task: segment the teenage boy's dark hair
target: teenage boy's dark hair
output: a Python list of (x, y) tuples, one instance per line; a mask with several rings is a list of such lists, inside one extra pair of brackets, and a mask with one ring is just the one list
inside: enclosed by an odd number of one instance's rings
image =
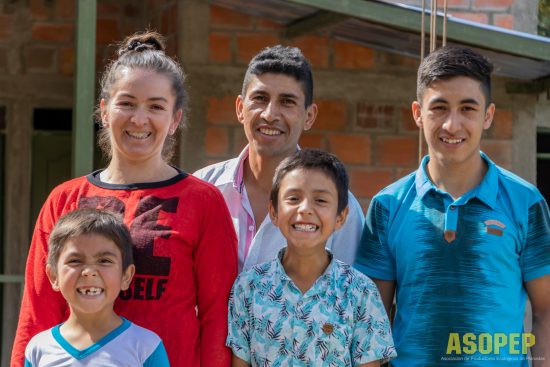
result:
[(315, 149), (306, 149), (298, 151), (293, 155), (283, 160), (278, 166), (275, 173), (270, 194), (270, 200), (276, 212), (278, 209), (278, 196), (282, 179), (290, 172), (298, 169), (315, 170), (320, 170), (330, 178), (334, 183), (336, 187), (338, 195), (338, 206), (337, 211), (339, 215), (348, 205), (348, 195), (349, 179), (344, 165), (339, 161), (337, 157), (327, 152)]
[(480, 82), (482, 91), (485, 97), (487, 107), (491, 101), (491, 74), (493, 70), (493, 66), (489, 60), (475, 51), (465, 47), (449, 46), (445, 46), (434, 51), (425, 58), (419, 67), (417, 77), (417, 101), (421, 104), (424, 91), (434, 82), (440, 80), (444, 80), (459, 76), (463, 76), (471, 78)]
[(305, 107), (311, 106), (313, 99), (313, 78), (310, 64), (299, 49), (295, 47), (287, 47), (280, 45), (265, 48), (256, 55), (250, 62), (244, 78), (242, 94), (244, 96), (253, 74), (257, 76), (267, 73), (283, 74), (295, 78), (302, 86), (305, 97)]
[(50, 235), (48, 243), (48, 256), (47, 263), (55, 270), (57, 270), (57, 262), (66, 242), (78, 236), (92, 234), (100, 235), (114, 242), (121, 252), (123, 270), (127, 269), (129, 265), (133, 264), (132, 240), (128, 229), (119, 215), (109, 211), (87, 208), (80, 208), (68, 213), (60, 218), (55, 225)]

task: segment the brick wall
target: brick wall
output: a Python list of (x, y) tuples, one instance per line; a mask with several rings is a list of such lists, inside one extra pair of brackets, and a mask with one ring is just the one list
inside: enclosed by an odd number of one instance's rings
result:
[[(418, 161), (418, 132), (410, 111), (410, 104), (415, 95), (415, 76), (418, 63), (416, 59), (393, 55), (322, 35), (311, 35), (291, 40), (281, 38), (280, 26), (264, 19), (247, 15), (216, 6), (211, 6), (208, 46), (208, 62), (214, 65), (239, 67), (243, 74), (247, 63), (262, 47), (282, 43), (300, 47), (313, 66), (315, 82), (315, 100), (319, 107), (319, 113), (313, 128), (302, 135), (300, 146), (325, 149), (336, 154), (346, 165), (350, 174), (352, 191), (359, 197), (365, 209), (373, 195), (382, 188), (416, 168)], [(235, 117), (235, 99), (241, 87), (234, 83), (234, 90), (222, 95), (214, 93), (207, 99), (206, 131), (204, 135), (204, 164), (220, 161), (237, 155), (246, 143), (242, 127)], [(498, 111), (495, 126), (487, 135), (483, 148), (500, 164), (510, 168), (512, 160), (512, 110)], [(366, 78), (364, 85), (353, 81), (359, 78)]]
[[(512, 0), (447, 0), (448, 14), (455, 17), (480, 23), (489, 24), (504, 28), (536, 33), (537, 11), (538, 1)], [(388, 0), (392, 2), (407, 4), (421, 7), (422, 0)], [(529, 7), (530, 20), (525, 20), (525, 6)], [(443, 0), (438, 0), (438, 7), (441, 12), (443, 11)], [(522, 23), (527, 22), (535, 22), (535, 27), (529, 27)], [(426, 9), (430, 9), (431, 0), (425, 0)]]
[[(410, 102), (414, 95), (414, 75), (418, 60), (393, 55), (332, 38), (327, 34), (314, 34), (291, 40), (281, 38), (281, 26), (266, 19), (251, 16), (210, 5), (208, 11), (206, 40), (195, 40), (205, 50), (205, 58), (200, 66), (232, 70), (234, 82), (224, 88), (198, 88), (205, 80), (200, 78), (200, 72), (193, 71), (190, 85), (191, 101), (205, 99), (204, 110), (199, 105), (200, 119), (194, 118), (190, 124), (190, 135), (195, 140), (187, 143), (200, 156), (184, 167), (191, 171), (204, 165), (232, 157), (239, 153), (246, 143), (242, 127), (236, 120), (234, 106), (246, 65), (252, 56), (265, 46), (281, 43), (300, 47), (313, 65), (316, 85), (315, 99), (319, 106), (319, 115), (313, 129), (303, 135), (300, 144), (305, 147), (318, 147), (335, 153), (345, 162), (349, 170), (353, 190), (365, 205), (379, 189), (414, 169), (417, 163), (418, 133), (410, 114)], [(49, 1), (43, 0), (29, 0), (25, 21), (27, 25), (22, 32), (17, 28), (21, 21), (21, 11), (15, 11), (11, 5), (4, 5), (0, 14), (0, 71), (8, 74), (13, 73), (73, 77), (75, 56), (74, 39), (75, 2), (70, 0)], [(168, 54), (186, 57), (178, 48), (178, 5), (176, 0), (155, 1), (151, 0), (131, 1), (99, 0), (98, 5), (97, 34), (97, 71), (99, 75), (114, 49), (112, 44), (127, 35), (147, 27), (161, 31), (167, 38)], [(495, 129), (488, 133), (483, 147), (501, 164), (510, 168), (512, 160), (512, 111), (508, 109), (497, 113)], [(491, 2), (483, 4), (477, 0), (449, 1), (449, 6), (466, 10), (484, 6), (492, 12), (491, 19), (499, 12), (507, 12), (504, 3)], [(16, 32), (22, 33), (14, 51), (13, 39)], [(366, 79), (364, 83), (356, 82), (357, 77)], [(198, 135), (192, 132), (202, 129)]]
[[(23, 54), (22, 65), (28, 73), (57, 74), (70, 76), (74, 75), (75, 47), (75, 30), (76, 0), (30, 0), (28, 8), (29, 16), (28, 21), (30, 29), (26, 30), (29, 34), (23, 46)], [(177, 55), (177, 21), (176, 0), (157, 1), (149, 0), (134, 1), (130, 0), (99, 0), (97, 4), (96, 43), (96, 70), (98, 74), (102, 72), (106, 63), (113, 55), (117, 43), (130, 34), (148, 28), (160, 31), (167, 39), (167, 53), (172, 56)], [(4, 12), (0, 14), (0, 71), (7, 64), (5, 56), (6, 51), (2, 49), (2, 40), (13, 38), (14, 26), (14, 15), (9, 12), (9, 6), (4, 6)]]
[[(16, 11), (15, 5), (4, 5), (2, 14), (0, 14), (0, 54), (4, 55), (6, 51), (1, 49), (2, 40), (14, 40), (14, 18), (16, 14), (24, 25), (22, 30), (24, 34), (19, 34), (22, 58), (18, 60), (12, 60), (14, 69), (21, 69), (23, 73), (68, 76), (74, 75), (75, 49), (75, 28), (76, 2), (72, 0), (58, 0), (54, 1), (38, 0), (30, 0), (27, 9)], [(109, 45), (120, 40), (122, 36), (142, 28), (142, 5), (134, 1), (99, 0), (98, 7), (96, 31), (97, 47), (96, 54), (97, 68), (99, 72), (112, 51)], [(0, 58), (0, 69), (8, 63)]]

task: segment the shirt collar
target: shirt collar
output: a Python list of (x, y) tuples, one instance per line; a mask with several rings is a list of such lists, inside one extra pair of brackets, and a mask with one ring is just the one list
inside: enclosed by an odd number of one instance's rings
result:
[(496, 165), (490, 159), (484, 152), (480, 152), (481, 157), (487, 162), (488, 169), (482, 181), (478, 187), (478, 192), (477, 190), (476, 196), (487, 205), (494, 209), (496, 203), (498, 192), (498, 170)]
[(232, 168), (228, 174), (231, 174), (232, 182), (233, 186), (235, 190), (242, 194), (244, 185), (244, 161), (248, 158), (249, 154), (249, 145), (246, 145), (237, 158), (235, 164)]
[[(494, 208), (498, 192), (498, 173), (496, 165), (489, 158), (486, 154), (480, 151), (480, 155), (487, 165), (488, 169), (481, 183), (475, 188), (464, 196), (476, 197), (492, 208)], [(432, 183), (427, 174), (427, 164), (429, 161), (429, 155), (426, 155), (422, 160), (420, 167), (416, 172), (415, 181), (416, 190), (419, 197), (422, 198), (431, 190), (439, 191), (436, 186)]]
[[(321, 276), (315, 281), (313, 286), (305, 293), (309, 295), (324, 292), (328, 289), (331, 284), (331, 280), (336, 278), (335, 274), (338, 270), (335, 262), (333, 254), (326, 248), (330, 260), (329, 264)], [(291, 278), (287, 274), (282, 264), (283, 257), (286, 250), (286, 246), (279, 250), (277, 257), (275, 261), (275, 276), (278, 277), (281, 281), (285, 281), (292, 282)]]
[[(244, 185), (244, 163), (249, 156), (249, 144), (244, 148), (239, 155), (231, 164), (224, 173), (221, 183), (227, 183), (231, 182), (235, 190), (242, 194)], [(297, 148), (299, 150), (301, 149), (298, 145)]]

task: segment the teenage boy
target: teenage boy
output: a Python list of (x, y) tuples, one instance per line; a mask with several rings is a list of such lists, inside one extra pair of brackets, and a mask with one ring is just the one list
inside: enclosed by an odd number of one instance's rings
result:
[[(378, 286), (387, 311), (391, 307), (396, 292), (396, 312), (392, 327), (399, 357), (391, 363), (397, 367), (457, 365), (462, 366), (527, 366), (527, 347), (532, 346), (533, 366), (547, 366), (550, 362), (550, 224), (548, 206), (536, 188), (512, 173), (494, 164), (480, 149), (482, 133), (491, 126), (495, 109), (491, 99), (491, 74), (493, 67), (484, 57), (469, 49), (460, 47), (443, 47), (430, 54), (418, 67), (417, 100), (411, 106), (416, 125), (423, 131), (429, 150), (417, 170), (382, 190), (371, 202), (355, 267), (374, 279)], [(523, 333), (523, 321), (527, 295), (531, 301), (533, 312), (533, 333)]]
[(61, 293), (69, 305), (70, 313), (67, 321), (33, 337), (27, 346), (25, 353), (25, 366), (169, 366), (168, 358), (163, 343), (155, 333), (134, 324), (114, 312), (113, 305), (121, 290), (127, 290), (135, 271), (132, 253), (132, 241), (129, 231), (120, 218), (111, 213), (94, 209), (77, 209), (60, 218), (50, 235), (46, 271), (48, 277), (54, 290)]
[[(313, 79), (310, 65), (299, 49), (292, 47), (284, 47), (280, 45), (264, 49), (251, 60), (244, 78), (242, 93), (236, 100), (236, 112), (239, 122), (243, 125), (248, 144), (237, 158), (212, 165), (197, 171), (194, 175), (215, 185), (223, 194), (233, 220), (238, 239), (239, 270), (247, 269), (254, 265), (274, 259), (285, 241), (279, 229), (273, 225), (268, 216), (269, 195), (275, 169), (281, 161), (299, 149), (297, 145), (302, 132), (311, 128), (317, 115), (317, 105), (313, 103)], [(361, 208), (357, 200), (350, 194), (349, 215), (345, 225), (327, 241), (327, 246), (336, 258), (349, 264), (353, 264), (364, 221)]]
[(275, 259), (245, 271), (236, 280), (230, 297), (227, 345), (233, 349), (233, 367), (250, 366), (379, 366), (381, 360), (386, 360), (395, 356), (389, 322), (376, 287), (370, 279), (348, 265), (334, 258), (326, 248), (326, 242), (332, 233), (344, 225), (348, 211), (348, 178), (343, 164), (333, 155), (317, 150), (304, 149), (284, 160), (276, 170), (270, 197), (269, 212), (272, 222), (279, 228), (285, 239), (286, 247), (282, 248)]

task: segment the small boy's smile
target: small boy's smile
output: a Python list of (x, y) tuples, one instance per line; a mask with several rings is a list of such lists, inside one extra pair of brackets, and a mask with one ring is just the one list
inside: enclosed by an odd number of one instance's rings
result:
[(291, 226), (296, 230), (306, 232), (312, 232), (316, 231), (319, 227), (317, 225), (313, 224), (307, 224), (297, 223)]
[(87, 288), (83, 287), (79, 287), (78, 289), (77, 287), (77, 292), (83, 295), (85, 295), (94, 296), (104, 292), (104, 289), (95, 287), (89, 287)]

